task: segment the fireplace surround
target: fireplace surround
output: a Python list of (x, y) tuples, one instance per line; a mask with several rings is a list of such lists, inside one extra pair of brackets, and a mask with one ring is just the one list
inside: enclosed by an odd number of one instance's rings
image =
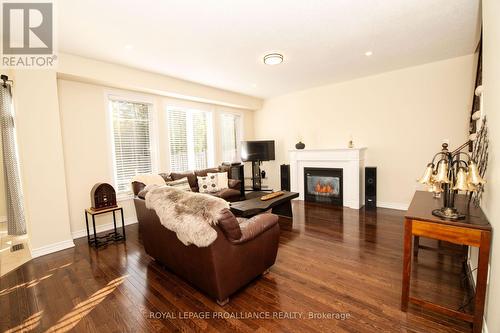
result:
[(364, 186), (361, 185), (364, 183), (364, 163), (366, 148), (355, 148), (317, 149), (289, 150), (291, 191), (299, 193), (299, 200), (305, 200), (304, 177), (304, 168), (335, 168), (343, 170), (342, 193), (342, 204), (347, 207), (359, 209), (363, 206), (364, 200)]
[(337, 205), (342, 206), (343, 204), (343, 168), (318, 168), (304, 167), (304, 199), (307, 201)]

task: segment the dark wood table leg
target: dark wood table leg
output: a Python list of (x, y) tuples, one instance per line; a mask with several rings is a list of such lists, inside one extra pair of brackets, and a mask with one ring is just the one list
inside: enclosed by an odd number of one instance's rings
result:
[(293, 218), (292, 208), (291, 201), (289, 200), (273, 207), (272, 208), (272, 212), (277, 215), (284, 216), (289, 218)]
[(90, 234), (89, 229), (88, 218), (88, 214), (86, 210), (85, 209), (85, 214), (86, 226), (87, 234), (88, 244), (90, 244)]
[(401, 301), (401, 311), (406, 312), (408, 307), (410, 287), (411, 267), (412, 243), (413, 238), (412, 235), (412, 220), (408, 219), (405, 219), (404, 228), (404, 240), (403, 245), (404, 249), (403, 260), (402, 290)]
[(95, 220), (95, 216), (93, 213), (92, 216), (93, 229), (94, 237), (94, 243), (97, 250), (98, 247), (98, 240), (96, 230)]
[(417, 259), (418, 257), (420, 242), (420, 236), (413, 236), (413, 251), (414, 259)]
[(126, 240), (125, 232), (124, 219), (123, 208), (120, 208), (121, 217), (122, 227), (123, 236), (123, 240)]
[(491, 243), (491, 232), (482, 232), (478, 258), (477, 278), (475, 300), (475, 309), (473, 327), (473, 333), (481, 333), (482, 331), (484, 308), (486, 293), (488, 273), (489, 256)]
[(113, 216), (114, 230), (115, 236), (117, 232), (116, 221), (116, 215), (114, 209), (112, 212)]

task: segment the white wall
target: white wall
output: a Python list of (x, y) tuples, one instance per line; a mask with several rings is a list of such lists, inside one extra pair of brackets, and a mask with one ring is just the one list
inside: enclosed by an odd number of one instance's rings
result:
[[(167, 105), (188, 107), (212, 112), (214, 126), (217, 130), (221, 112), (229, 112), (241, 115), (243, 123), (243, 133), (245, 138), (251, 138), (253, 134), (253, 117), (251, 111), (169, 98), (110, 88), (98, 85), (59, 79), (58, 86), (59, 105), (64, 151), (64, 156), (71, 229), (74, 236), (80, 236), (85, 235), (85, 220), (83, 210), (90, 206), (90, 190), (96, 182), (107, 182), (113, 184), (112, 156), (110, 142), (111, 137), (110, 128), (107, 116), (107, 95), (137, 96), (154, 104), (156, 119), (155, 124), (157, 128), (158, 158), (157, 170), (161, 172), (169, 172), (169, 151), (166, 109)], [(126, 222), (136, 222), (135, 210), (132, 199), (119, 202), (124, 208)], [(215, 130), (215, 163), (220, 165), (220, 137)], [(101, 216), (95, 221), (100, 225), (112, 222), (111, 216)]]
[(486, 313), (487, 326), (489, 333), (500, 332), (500, 279), (500, 240), (498, 233), (500, 226), (500, 123), (500, 39), (500, 22), (498, 16), (500, 12), (500, 2), (496, 0), (483, 0), (483, 80), (484, 92), (483, 107), (488, 118), (489, 148), (489, 160), (488, 169), (486, 174), (487, 182), (482, 204), (489, 221), (493, 227), (493, 238), (490, 265), (490, 274)]
[(289, 162), (287, 150), (292, 149), (299, 138), (306, 144), (306, 148), (325, 148), (346, 147), (351, 134), (357, 147), (368, 147), (366, 166), (378, 166), (378, 205), (401, 207), (408, 205), (416, 188), (416, 181), (435, 152), (439, 151), (443, 139), (449, 139), (452, 147), (462, 144), (467, 139), (469, 113), (472, 99), (475, 67), (474, 56), (471, 55), (380, 74), (342, 83), (318, 87), (281, 96), (265, 101), (263, 108), (255, 113), (254, 119), (256, 139), (276, 139), (276, 161), (265, 163), (263, 167), (269, 174), (271, 187), (279, 188), (279, 165)]
[(69, 217), (61, 133), (59, 118), (59, 107), (56, 86), (56, 73), (51, 70), (31, 70), (13, 70), (14, 90), (14, 98), (22, 184), (25, 202), (25, 211), (33, 256), (37, 256), (51, 251), (73, 246), (69, 225)]
[(67, 54), (61, 53), (58, 56), (58, 66), (57, 70), (60, 78), (82, 81), (90, 83), (141, 92), (193, 101), (227, 106), (252, 110), (259, 109), (262, 105), (262, 99), (220, 89), (168, 76), (135, 69), (124, 66)]

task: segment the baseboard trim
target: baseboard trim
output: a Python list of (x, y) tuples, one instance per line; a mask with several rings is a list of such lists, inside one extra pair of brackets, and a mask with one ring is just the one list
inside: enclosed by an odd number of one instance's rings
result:
[[(101, 224), (102, 225), (97, 225), (96, 228), (97, 233), (108, 231), (114, 229), (114, 225), (111, 221), (111, 223)], [(86, 229), (83, 229), (72, 232), (72, 238), (75, 239), (85, 237), (87, 237), (87, 231)], [(137, 218), (133, 217), (134, 218), (126, 218), (124, 222), (125, 225), (129, 225), (133, 224), (138, 223), (138, 222)], [(121, 227), (121, 221), (117, 220), (117, 227)], [(90, 225), (90, 229), (92, 233), (92, 228)]]
[(384, 208), (394, 209), (397, 210), (401, 210), (405, 211), (408, 210), (409, 206), (409, 204), (402, 203), (388, 202), (382, 202), (378, 201), (377, 203), (377, 207)]
[[(409, 204), (403, 203), (387, 202), (383, 202), (377, 201), (377, 207), (384, 208), (399, 210), (403, 210), (404, 211), (408, 210), (409, 206)], [(344, 201), (343, 204), (344, 207), (355, 209), (360, 209), (365, 206), (363, 202), (359, 208), (355, 208), (351, 201)], [(306, 201), (300, 198), (295, 198), (291, 200), (294, 201)]]
[(71, 239), (63, 241), (57, 243), (51, 244), (44, 246), (38, 248), (32, 249), (31, 254), (32, 258), (36, 258), (45, 255), (63, 250), (70, 248), (75, 246), (73, 241), (74, 240)]

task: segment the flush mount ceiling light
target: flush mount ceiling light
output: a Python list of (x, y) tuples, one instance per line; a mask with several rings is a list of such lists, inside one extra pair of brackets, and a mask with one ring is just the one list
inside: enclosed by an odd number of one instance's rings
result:
[(263, 60), (265, 64), (270, 65), (275, 65), (279, 64), (283, 62), (283, 55), (276, 53), (273, 53), (265, 55)]
[(373, 55), (373, 52), (371, 51), (367, 51), (366, 53), (365, 51), (365, 56), (369, 57), (369, 56)]

